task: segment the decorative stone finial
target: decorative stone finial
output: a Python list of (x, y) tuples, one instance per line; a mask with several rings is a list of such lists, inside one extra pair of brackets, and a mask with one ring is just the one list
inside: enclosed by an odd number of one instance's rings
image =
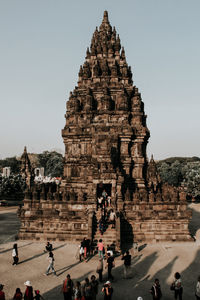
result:
[(108, 17), (108, 13), (105, 9), (103, 17), (103, 22), (108, 23), (109, 22)]

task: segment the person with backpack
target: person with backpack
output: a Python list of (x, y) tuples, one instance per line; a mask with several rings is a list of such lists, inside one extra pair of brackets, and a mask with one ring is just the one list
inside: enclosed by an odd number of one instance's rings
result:
[(73, 290), (73, 282), (70, 276), (70, 275), (69, 273), (66, 277), (66, 278), (63, 282), (62, 290), (64, 298), (64, 300), (72, 300)]
[(125, 279), (130, 278), (131, 268), (131, 254), (130, 256), (129, 251), (126, 251), (126, 253), (124, 256), (123, 254), (121, 259), (124, 260), (124, 277)]

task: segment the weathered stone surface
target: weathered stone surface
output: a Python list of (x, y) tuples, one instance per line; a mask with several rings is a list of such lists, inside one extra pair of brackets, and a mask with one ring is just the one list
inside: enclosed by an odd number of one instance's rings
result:
[(90, 46), (87, 50), (85, 63), (80, 67), (78, 84), (70, 95), (67, 102), (66, 123), (62, 133), (65, 149), (64, 176), (61, 186), (57, 191), (43, 189), (38, 191), (34, 189), (26, 194), (25, 207), (25, 214), (21, 213), (22, 225), (20, 232), (20, 238), (39, 238), (67, 240), (81, 240), (85, 235), (90, 239), (99, 239), (94, 226), (94, 220), (98, 221), (98, 214), (96, 210), (98, 189), (103, 186), (111, 196), (113, 208), (117, 215), (116, 229), (108, 234), (108, 240), (114, 240), (117, 244), (138, 241), (153, 240), (157, 241), (170, 240), (189, 240), (190, 238), (187, 227), (191, 214), (187, 209), (184, 193), (172, 187), (162, 184), (156, 169), (156, 165), (152, 157), (149, 164), (146, 157), (146, 147), (150, 135), (146, 123), (146, 117), (141, 96), (137, 88), (133, 85), (131, 68), (127, 65), (125, 53), (115, 29), (109, 24), (107, 12), (105, 12), (101, 26), (95, 30)]

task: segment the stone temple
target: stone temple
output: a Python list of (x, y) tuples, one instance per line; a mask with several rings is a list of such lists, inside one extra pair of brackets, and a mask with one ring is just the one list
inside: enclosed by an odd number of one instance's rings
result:
[(108, 227), (102, 238), (108, 243), (115, 243), (118, 248), (137, 241), (178, 241), (191, 240), (187, 226), (192, 213), (187, 209), (186, 198), (184, 192), (168, 185), (163, 185), (159, 177), (153, 157), (148, 163), (146, 148), (150, 134), (146, 124), (146, 116), (144, 112), (144, 105), (137, 87), (133, 85), (131, 68), (127, 63), (124, 49), (121, 45), (120, 39), (114, 27), (112, 28), (108, 19), (108, 14), (105, 10), (101, 26), (94, 31), (91, 42), (90, 48), (87, 49), (85, 61), (81, 67), (78, 76), (78, 83), (67, 101), (66, 122), (62, 134), (65, 147), (64, 174), (61, 185), (56, 187), (48, 186), (33, 186), (26, 190), (23, 209), (20, 214), (22, 224), (19, 235), (20, 238), (49, 239), (79, 241), (86, 237), (93, 241), (100, 238), (98, 227), (100, 212), (97, 208), (97, 199), (104, 189), (111, 198), (111, 206), (116, 214), (116, 226), (114, 230)]

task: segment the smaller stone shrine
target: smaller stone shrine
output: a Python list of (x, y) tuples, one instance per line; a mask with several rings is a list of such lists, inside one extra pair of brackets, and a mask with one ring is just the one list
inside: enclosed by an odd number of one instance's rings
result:
[(21, 165), (20, 172), (23, 178), (25, 178), (27, 187), (29, 187), (30, 188), (33, 183), (34, 175), (34, 171), (31, 165), (31, 163), (28, 155), (26, 145), (24, 148), (24, 151), (20, 159), (21, 163)]

